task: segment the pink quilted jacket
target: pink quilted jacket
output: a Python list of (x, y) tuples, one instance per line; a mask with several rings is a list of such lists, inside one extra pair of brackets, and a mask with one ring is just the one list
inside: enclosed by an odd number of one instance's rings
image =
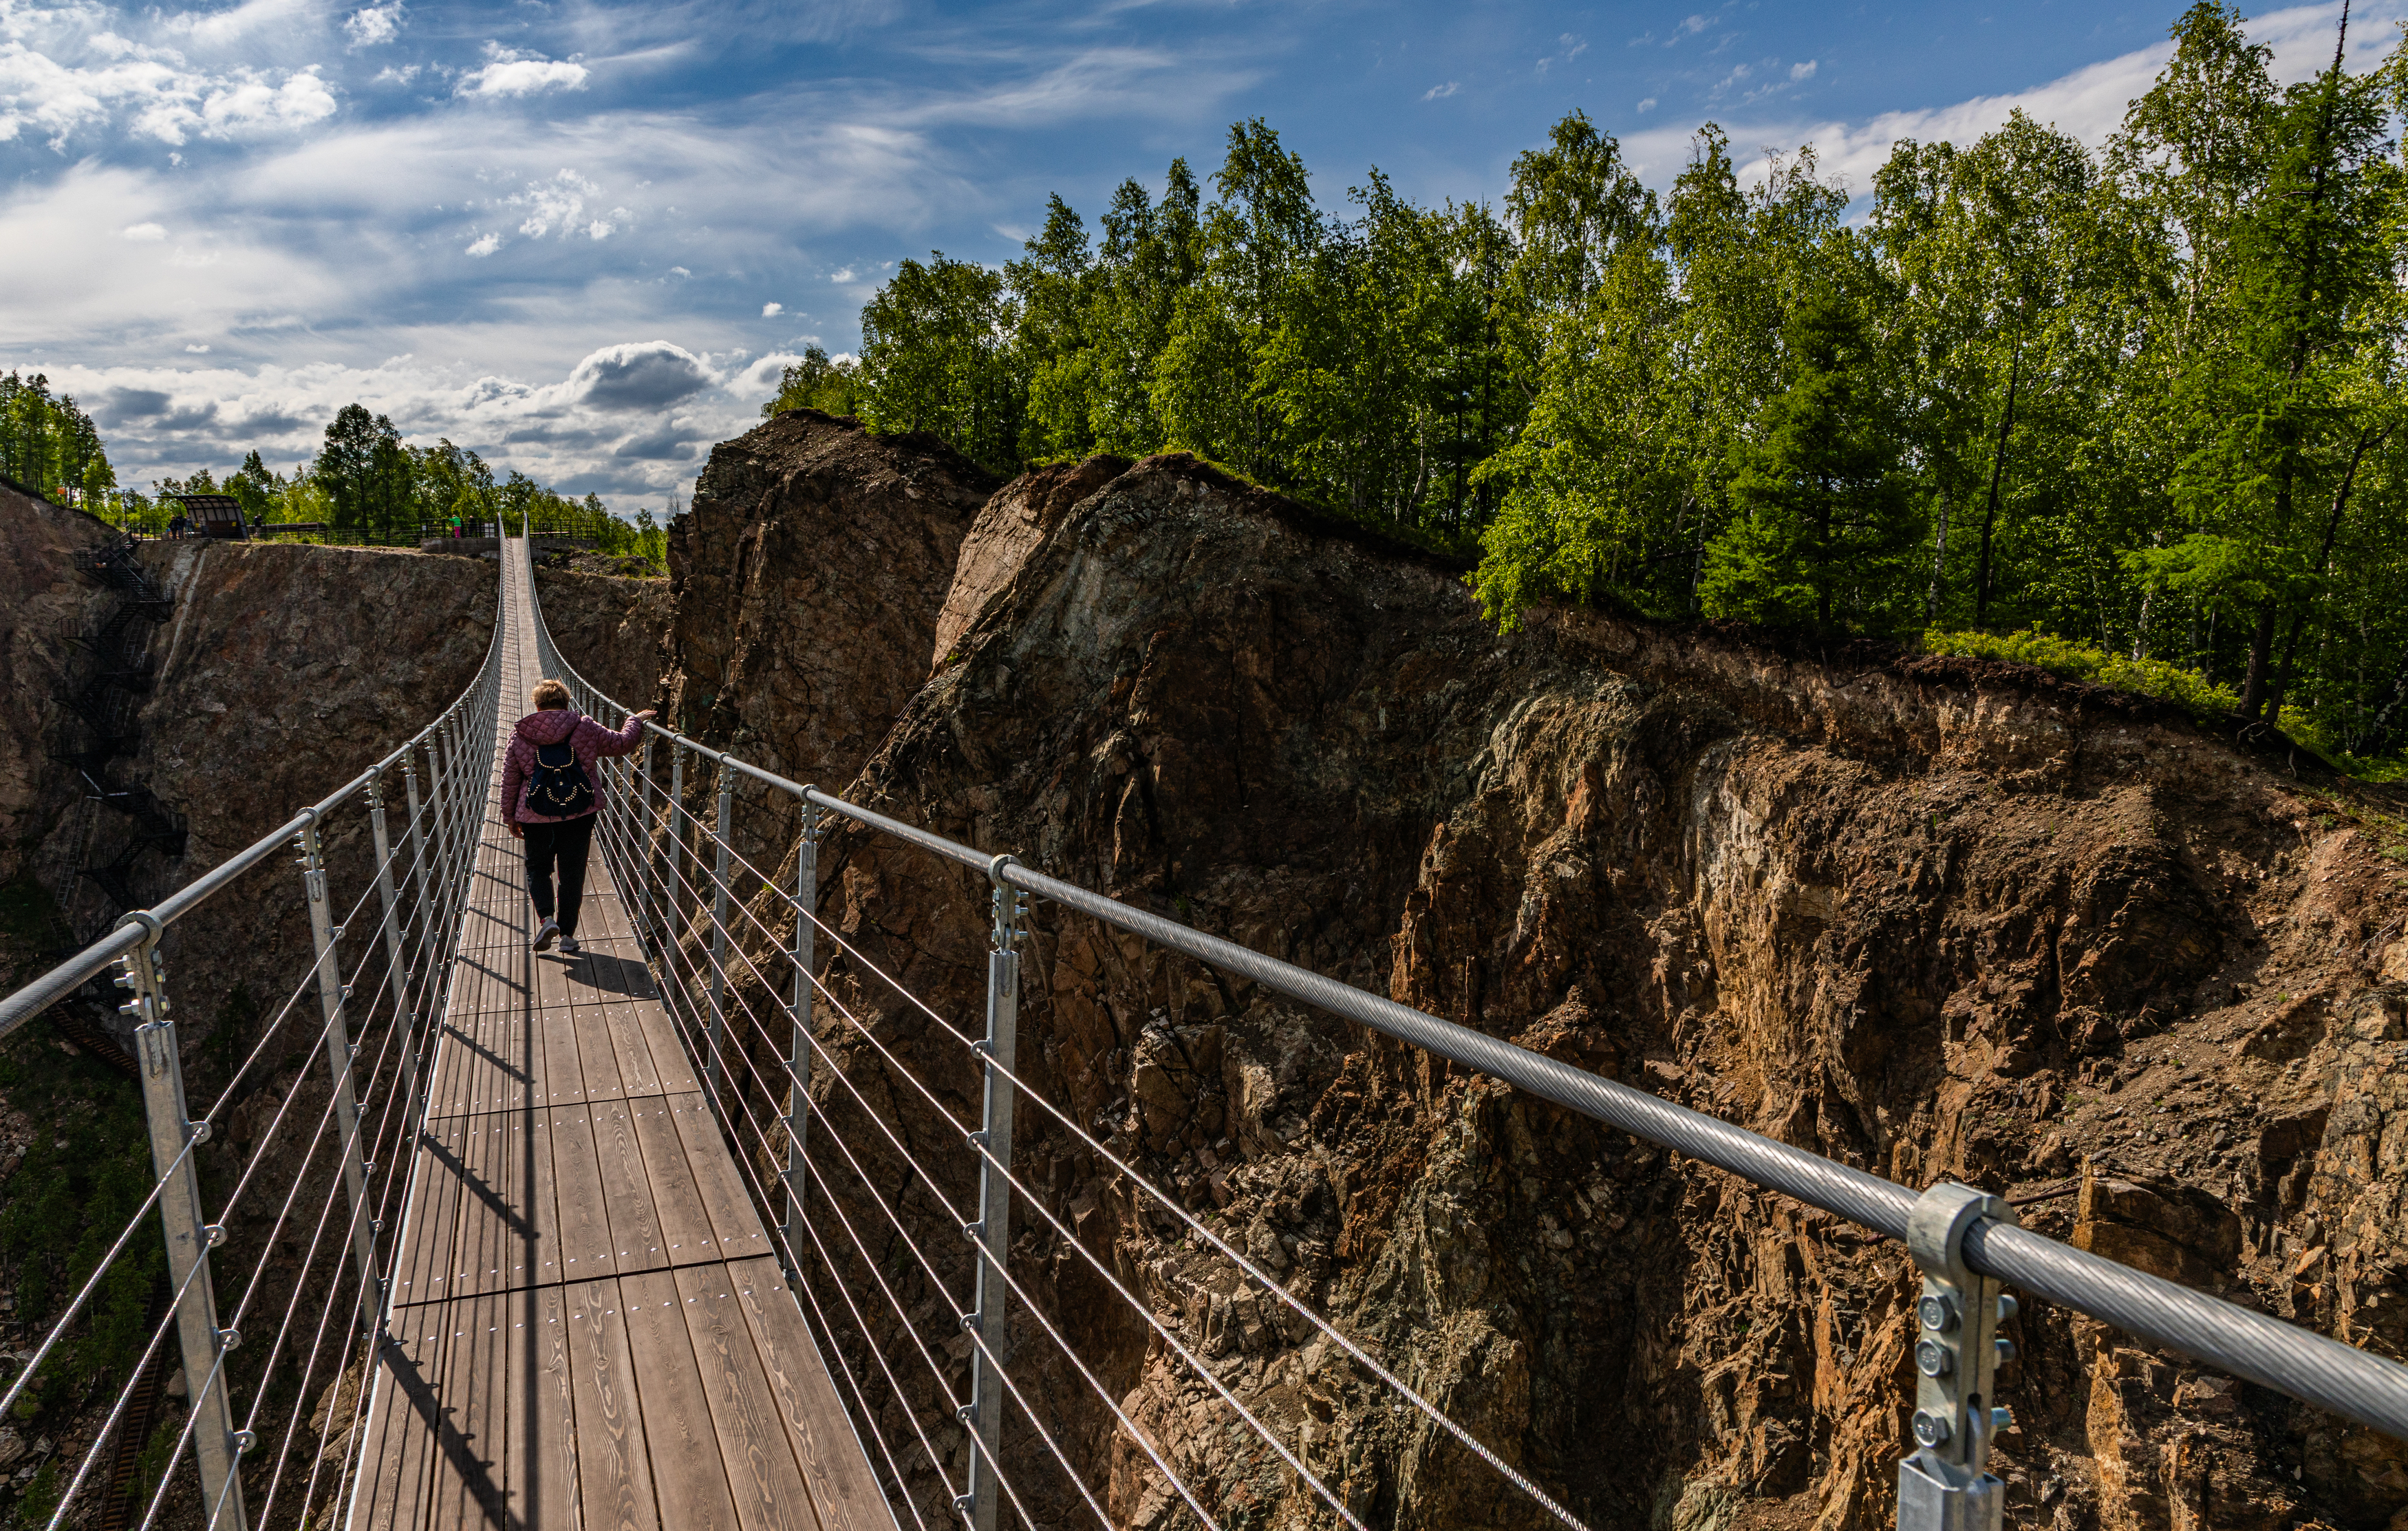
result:
[(593, 786), (597, 813), (604, 795), (604, 780), (595, 764), (599, 758), (625, 755), (635, 751), (642, 736), (642, 723), (631, 717), (622, 730), (612, 731), (569, 708), (538, 709), (519, 720), (506, 754), (501, 801), (509, 806), (512, 819), (523, 823), (556, 823), (565, 821), (530, 811), (526, 804), (528, 784), (538, 763), (538, 748), (568, 740), (574, 758)]

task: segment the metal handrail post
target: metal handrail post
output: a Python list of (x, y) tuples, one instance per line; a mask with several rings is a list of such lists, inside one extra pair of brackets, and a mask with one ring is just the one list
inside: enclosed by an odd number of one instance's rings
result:
[(1002, 869), (1015, 859), (1005, 854), (990, 863), (992, 921), (985, 1037), (979, 1049), (985, 1056), (981, 1127), (971, 1140), (985, 1151), (980, 1157), (979, 1221), (967, 1230), (978, 1250), (974, 1310), (963, 1321), (982, 1340), (972, 1356), (972, 1401), (963, 1409), (974, 1445), (958, 1505), (975, 1531), (996, 1531), (1000, 1518), (1000, 1495), (983, 1486), (984, 1478), (999, 1478), (999, 1444), (1003, 1409), (1002, 1367), (1009, 1359), (1008, 1298), (1002, 1270), (1010, 1247), (1010, 1170), (1012, 1150), (1019, 959), (1026, 898), (1002, 881)]
[[(633, 801), (628, 817), (628, 843), (634, 843), (638, 835), (642, 835), (642, 843), (649, 847), (652, 795), (654, 791), (652, 769), (653, 739), (646, 733), (637, 762), (629, 770), (633, 780)], [(639, 875), (632, 879), (631, 905), (637, 920), (636, 929), (640, 944), (649, 947), (657, 945), (654, 890), (648, 879)]]
[(681, 743), (673, 742), (671, 749), (671, 775), (667, 813), (665, 821), (666, 869), (665, 880), (668, 908), (668, 928), (665, 938), (673, 945), (681, 934), (683, 922), (681, 890), (683, 878), (681, 813), (683, 805), (682, 783), (685, 752)]
[(705, 1090), (714, 1110), (726, 1115), (719, 1086), (723, 1051), (725, 1044), (727, 918), (729, 907), (734, 771), (724, 764), (721, 768), (716, 817), (712, 832), (717, 847), (710, 949), (712, 968), (710, 994), (709, 1040), (704, 1058)]
[[(784, 1234), (780, 1252), (791, 1260), (804, 1240), (803, 1211), (807, 1187), (806, 1143), (812, 1056), (813, 989), (817, 875), (816, 857), (821, 821), (820, 810), (806, 799), (802, 805), (795, 881), (796, 915), (790, 1040), (787, 1066), (791, 1083), (784, 1123), (788, 1139), (783, 1175), (785, 1196)], [(790, 1280), (801, 1280), (799, 1266), (789, 1270)]]
[(406, 1121), (416, 1120), (409, 1112), (418, 1100), (418, 1054), (419, 1033), (417, 1005), (408, 989), (409, 964), (405, 952), (397, 897), (391, 871), (391, 850), (380, 779), (372, 777), (366, 791), (373, 842), (382, 935), (387, 955), (392, 1023), (398, 1030), (397, 1060), (401, 1072)]
[(351, 1212), (351, 1240), (363, 1281), (363, 1317), (371, 1331), (380, 1327), (384, 1307), (384, 1282), (378, 1273), (375, 1248), (376, 1224), (371, 1222), (363, 1165), (358, 1149), (359, 1126), (352, 1076), (352, 1053), (345, 1014), (347, 988), (342, 982), (336, 942), (341, 932), (332, 924), (326, 874), (315, 814), (297, 837), (316, 956), (316, 971), (324, 1027), (324, 1056), (334, 1100), (341, 1166)]
[(197, 1166), (188, 1148), (208, 1139), (208, 1124), (189, 1120), (176, 1029), (171, 1020), (157, 948), (162, 926), (147, 910), (129, 917), (148, 929), (144, 941), (119, 960), (118, 986), (132, 990), (133, 999), (120, 1010), (136, 1020), (136, 1042), (146, 1119), (155, 1168), (165, 1183), (159, 1203), (172, 1290), (179, 1292), (177, 1314), (181, 1354), (196, 1419), (191, 1431), (205, 1502), (217, 1507), (209, 1526), (241, 1531), (248, 1525), (237, 1459), (252, 1444), (247, 1433), (235, 1432), (221, 1356), (239, 1344), (239, 1333), (220, 1328), (207, 1250), (224, 1241), (224, 1229), (203, 1222)]

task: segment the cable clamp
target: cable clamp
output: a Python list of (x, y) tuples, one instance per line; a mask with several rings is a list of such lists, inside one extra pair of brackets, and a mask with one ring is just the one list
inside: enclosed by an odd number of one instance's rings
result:
[(962, 1223), (962, 1231), (965, 1238), (974, 1241), (983, 1240), (986, 1230), (984, 1222), (981, 1221)]
[(990, 1144), (990, 1133), (985, 1129), (981, 1129), (966, 1135), (969, 1144), (978, 1149), (984, 1150)]
[(233, 1432), (229, 1438), (230, 1444), (236, 1455), (247, 1454), (255, 1449), (258, 1443), (258, 1436), (252, 1431), (246, 1429)]
[(188, 1140), (195, 1144), (208, 1141), (211, 1136), (212, 1126), (208, 1120), (187, 1122)]
[(222, 1352), (231, 1352), (238, 1349), (242, 1341), (242, 1335), (238, 1329), (225, 1328), (218, 1331), (219, 1345)]
[(1963, 1257), (1966, 1236), (1986, 1220), (2015, 1225), (2015, 1210), (2000, 1198), (1950, 1181), (1928, 1189), (1910, 1213), (1906, 1243), (1924, 1278), (1916, 1306), (1917, 1334), (1912, 1352), (1918, 1389), (1911, 1426), (1917, 1449), (1899, 1464), (1899, 1527), (1903, 1531), (1998, 1531), (2002, 1524), (2004, 1484), (1985, 1470), (1992, 1437), (2013, 1424), (2009, 1411), (1993, 1407), (1996, 1366), (2014, 1351), (1995, 1331), (2016, 1311), (2014, 1300), (2000, 1294), (1999, 1283), (1970, 1269)]

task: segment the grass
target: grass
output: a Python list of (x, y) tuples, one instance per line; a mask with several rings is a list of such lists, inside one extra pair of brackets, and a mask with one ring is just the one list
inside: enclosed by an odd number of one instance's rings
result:
[[(2134, 659), (2088, 644), (2034, 629), (2003, 635), (1933, 629), (1922, 635), (1921, 648), (1930, 653), (2025, 664), (2055, 674), (2172, 703), (2199, 722), (2229, 720), (2240, 710), (2238, 694), (2195, 671), (2155, 659)], [(2408, 780), (2408, 755), (2380, 758), (2355, 755), (2341, 748), (2311, 714), (2288, 706), (2282, 708), (2278, 724), (2285, 735), (2346, 776), (2377, 784)]]
[(1924, 633), (1921, 642), (1925, 651), (1957, 657), (1998, 660), (2031, 665), (2057, 675), (2172, 702), (2193, 716), (2204, 720), (2229, 716), (2239, 709), (2239, 695), (2194, 671), (2154, 659), (2134, 660), (2095, 646), (2033, 629), (2004, 635), (1945, 631), (1935, 628)]

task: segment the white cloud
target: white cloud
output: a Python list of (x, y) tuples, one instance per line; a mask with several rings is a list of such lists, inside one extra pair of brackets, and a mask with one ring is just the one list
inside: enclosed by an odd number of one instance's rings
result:
[(1789, 79), (1793, 82), (1802, 82), (1813, 78), (1817, 70), (1818, 64), (1817, 61), (1811, 60), (1793, 64), (1789, 72)]
[(466, 248), (465, 253), (473, 258), (483, 258), (492, 254), (500, 248), (502, 241), (498, 234), (489, 232), (482, 235)]
[(493, 98), (527, 95), (549, 89), (583, 90), (590, 71), (575, 59), (553, 61), (503, 48), (498, 43), (487, 42), (486, 50), (489, 61), (484, 66), (462, 75), (455, 89), (460, 95)]
[(1699, 14), (1693, 14), (1686, 17), (1675, 27), (1672, 37), (1667, 40), (1667, 47), (1684, 37), (1698, 35), (1714, 24), (1714, 19)]
[(1555, 64), (1568, 64), (1588, 49), (1588, 43), (1577, 35), (1567, 33), (1558, 37), (1558, 51), (1538, 61), (1536, 70), (1543, 75)]
[(355, 12), (344, 21), (344, 29), (352, 49), (370, 47), (392, 41), (398, 36), (403, 7), (401, 0), (393, 0), (389, 4), (366, 7)]
[(211, 349), (208, 344), (187, 344), (184, 348), (186, 352), (194, 354), (208, 354)]
[(782, 303), (772, 301), (765, 304), (761, 311), (761, 316), (767, 318), (778, 315), (783, 311)]
[(856, 279), (856, 271), (848, 265), (830, 274), (829, 279), (832, 283), (842, 284), (853, 282)]
[(523, 191), (507, 199), (507, 205), (529, 209), (518, 232), (533, 238), (541, 238), (556, 230), (564, 239), (580, 231), (597, 241), (609, 237), (631, 214), (625, 207), (612, 207), (607, 217), (585, 220), (586, 198), (599, 193), (597, 184), (571, 169), (563, 168), (549, 181), (528, 181)]
[(1422, 99), (1426, 101), (1445, 98), (1456, 94), (1460, 88), (1458, 82), (1450, 80), (1431, 88), (1424, 93)]
[(1654, 109), (1658, 103), (1656, 97), (1649, 96), (1637, 103), (1636, 112), (1642, 115)]
[(154, 222), (147, 222), (129, 225), (122, 231), (122, 237), (128, 240), (141, 242), (154, 242), (165, 239), (166, 231), (163, 225)]

